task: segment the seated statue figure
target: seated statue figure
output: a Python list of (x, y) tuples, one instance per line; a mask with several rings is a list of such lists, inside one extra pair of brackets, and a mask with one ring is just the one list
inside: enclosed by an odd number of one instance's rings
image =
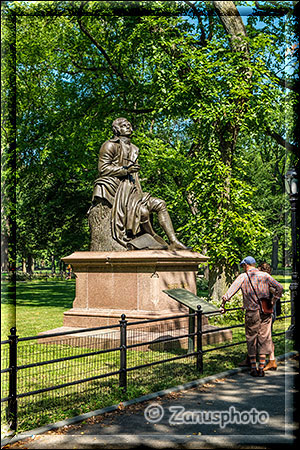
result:
[[(99, 251), (147, 249), (159, 249), (182, 250), (188, 249), (177, 238), (164, 200), (153, 197), (148, 193), (142, 191), (138, 175), (140, 168), (138, 161), (138, 147), (131, 143), (132, 126), (126, 118), (117, 118), (112, 125), (114, 137), (103, 143), (100, 150), (98, 164), (98, 177), (95, 181), (91, 207), (88, 212), (89, 222), (91, 233), (91, 251)], [(158, 221), (169, 239), (169, 245), (159, 236), (154, 232), (151, 222), (151, 213), (157, 213)]]

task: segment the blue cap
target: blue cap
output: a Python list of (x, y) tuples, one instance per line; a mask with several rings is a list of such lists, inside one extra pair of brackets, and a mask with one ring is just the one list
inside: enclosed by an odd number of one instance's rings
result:
[(240, 264), (240, 265), (244, 264), (253, 265), (251, 264), (256, 264), (256, 262), (254, 258), (250, 256), (248, 256), (242, 260)]

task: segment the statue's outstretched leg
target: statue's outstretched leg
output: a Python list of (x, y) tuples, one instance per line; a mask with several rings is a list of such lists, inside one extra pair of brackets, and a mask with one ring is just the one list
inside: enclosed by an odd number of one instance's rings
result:
[(150, 214), (148, 209), (144, 207), (144, 208), (141, 209), (141, 227), (144, 232), (149, 234), (154, 237), (155, 240), (167, 249), (168, 247), (167, 243), (158, 235), (157, 235), (153, 229), (150, 219)]
[(169, 215), (165, 201), (160, 199), (151, 197), (148, 202), (147, 207), (143, 207), (141, 211), (141, 225), (144, 231), (150, 234), (159, 242), (165, 243), (154, 231), (151, 224), (149, 214), (153, 212), (157, 213), (158, 221), (168, 237), (170, 244), (167, 249), (174, 250), (190, 250), (190, 248), (181, 243), (177, 238), (175, 233), (171, 219)]
[(168, 209), (165, 209), (158, 212), (158, 219), (160, 224), (164, 230), (168, 237), (170, 242), (169, 249), (172, 250), (189, 250), (189, 248), (187, 247), (178, 240), (175, 233), (171, 219), (167, 210)]

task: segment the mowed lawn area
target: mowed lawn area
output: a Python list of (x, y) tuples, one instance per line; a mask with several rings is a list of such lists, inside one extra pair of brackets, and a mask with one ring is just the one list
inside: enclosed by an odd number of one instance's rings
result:
[(1, 283), (1, 340), (7, 339), (10, 328), (14, 323), (15, 317), (16, 314), (16, 322), (17, 332), (20, 337), (34, 336), (43, 331), (59, 327), (63, 325), (63, 313), (72, 307), (75, 296), (75, 280), (59, 281), (53, 281), (36, 280), (32, 281), (18, 281), (16, 284), (16, 293), (14, 287), (10, 283), (6, 282)]

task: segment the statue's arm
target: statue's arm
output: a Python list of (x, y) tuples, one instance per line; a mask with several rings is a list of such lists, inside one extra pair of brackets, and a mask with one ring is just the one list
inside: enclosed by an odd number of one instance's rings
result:
[(110, 142), (105, 142), (102, 146), (100, 150), (98, 164), (99, 177), (106, 176), (123, 177), (127, 175), (128, 171), (124, 167), (119, 165), (116, 163), (117, 159), (117, 152), (115, 144)]

